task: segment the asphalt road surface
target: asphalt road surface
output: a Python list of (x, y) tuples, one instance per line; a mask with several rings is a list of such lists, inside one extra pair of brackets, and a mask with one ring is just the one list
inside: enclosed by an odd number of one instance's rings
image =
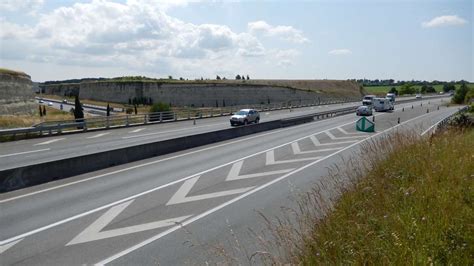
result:
[[(9, 169), (39, 163), (58, 160), (98, 152), (153, 142), (229, 128), (230, 127), (229, 116), (196, 120), (196, 125), (191, 121), (184, 121), (143, 126), (91, 132), (39, 138), (9, 142), (0, 143), (0, 170)], [(344, 104), (338, 104), (317, 106), (290, 110), (283, 110), (261, 113), (261, 122), (263, 122), (307, 114), (337, 109), (344, 107), (355, 106), (361, 105), (359, 103), (348, 103)], [(428, 98), (417, 103), (418, 105), (422, 103), (427, 104), (429, 100)], [(447, 97), (443, 100), (447, 102)]]
[[(264, 222), (259, 212), (268, 217), (280, 216), (282, 207), (293, 205), (291, 198), (297, 193), (306, 191), (317, 182), (323, 183), (329, 192), (330, 182), (327, 177), (327, 167), (336, 164), (343, 166), (342, 160), (355, 154), (363, 142), (397, 130), (411, 130), (419, 134), (428, 130), (437, 122), (457, 111), (457, 107), (437, 107), (443, 103), (438, 99), (422, 106), (413, 103), (399, 105), (393, 113), (378, 113), (375, 118), (376, 133), (355, 132), (354, 123), (359, 118), (351, 114), (297, 126), (265, 132), (163, 156), (106, 169), (0, 195), (0, 265), (71, 265), (94, 264), (123, 265), (175, 265), (223, 262), (213, 247), (223, 247), (231, 258), (238, 260), (224, 262), (249, 264), (246, 254), (256, 252), (256, 237), (248, 233), (251, 228), (256, 233), (264, 227)], [(396, 123), (399, 117), (402, 124)]]

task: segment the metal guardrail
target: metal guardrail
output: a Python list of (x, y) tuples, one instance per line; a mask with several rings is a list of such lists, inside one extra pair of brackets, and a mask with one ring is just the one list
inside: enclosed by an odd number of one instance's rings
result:
[[(360, 101), (360, 98), (333, 99), (329, 99), (324, 100), (296, 101), (300, 104), (293, 104), (293, 102), (272, 104), (248, 105), (233, 106), (216, 110), (203, 111), (197, 110), (190, 110), (178, 113), (176, 112), (162, 112), (132, 115), (117, 115), (101, 117), (87, 118), (80, 121), (74, 120), (56, 121), (44, 122), (33, 127), (0, 130), (0, 136), (10, 137), (14, 139), (18, 136), (25, 136), (29, 137), (36, 136), (51, 135), (74, 132), (86, 132), (90, 130), (120, 128), (125, 127), (152, 124), (177, 121), (200, 119), (230, 115), (239, 110), (249, 108), (261, 111), (270, 111), (333, 104), (339, 104)], [(312, 114), (313, 118), (317, 120), (333, 116), (349, 113), (354, 111), (356, 107), (349, 107)], [(399, 101), (405, 103), (421, 100), (417, 99), (407, 99)], [(434, 96), (429, 99), (439, 98), (447, 96)]]
[(436, 125), (432, 130), (432, 134), (435, 134), (437, 130), (439, 130), (445, 128), (453, 117), (458, 114), (467, 111), (469, 108), (469, 106), (466, 106), (460, 109), (456, 112), (445, 118), (436, 124)]
[[(67, 132), (86, 132), (92, 129), (108, 129), (159, 123), (188, 120), (200, 119), (232, 115), (236, 111), (247, 108), (254, 109), (261, 111), (270, 111), (305, 107), (334, 104), (339, 104), (353, 102), (356, 100), (352, 98), (338, 99), (329, 99), (323, 100), (319, 99), (311, 101), (299, 101), (295, 104), (291, 102), (270, 104), (260, 104), (232, 106), (218, 110), (211, 109), (207, 111), (197, 110), (190, 110), (179, 112), (161, 112), (132, 115), (116, 115), (83, 119), (79, 121), (75, 120), (51, 121), (41, 123), (31, 127), (0, 130), (0, 136), (8, 136), (14, 139), (18, 136), (23, 135), (32, 137), (37, 136), (61, 134)], [(357, 98), (357, 102), (361, 99)]]

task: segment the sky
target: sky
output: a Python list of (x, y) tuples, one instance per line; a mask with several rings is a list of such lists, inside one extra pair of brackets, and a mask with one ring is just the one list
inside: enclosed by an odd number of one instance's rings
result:
[(112, 77), (137, 75), (158, 78), (168, 77), (193, 79), (222, 77), (233, 78), (238, 74), (248, 76), (252, 79), (345, 79), (446, 80), (474, 80), (473, 23), (474, 1), (444, 0), (429, 0), (305, 1), (189, 1), (124, 0), (120, 1), (102, 0), (0, 0), (0, 67), (26, 72), (35, 81), (60, 80), (78, 78)]

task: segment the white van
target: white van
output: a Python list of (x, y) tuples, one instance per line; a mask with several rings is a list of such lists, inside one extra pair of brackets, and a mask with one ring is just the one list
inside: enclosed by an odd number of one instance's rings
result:
[(377, 96), (373, 95), (368, 95), (364, 96), (364, 97), (362, 101), (362, 105), (367, 106), (372, 106), (373, 104), (373, 99)]
[(386, 98), (374, 98), (372, 102), (373, 102), (373, 109), (374, 107), (375, 111), (380, 112), (392, 110), (394, 109), (394, 106), (390, 99)]

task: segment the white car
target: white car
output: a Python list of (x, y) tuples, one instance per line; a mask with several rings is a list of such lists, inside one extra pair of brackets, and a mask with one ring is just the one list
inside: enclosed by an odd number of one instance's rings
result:
[(356, 115), (359, 116), (368, 116), (372, 115), (372, 108), (369, 106), (368, 106), (362, 105), (364, 106), (359, 106), (356, 110)]
[(420, 94), (416, 94), (415, 98), (418, 99), (422, 99), (422, 95)]
[(52, 102), (48, 102), (48, 106), (53, 106), (53, 103)]
[(231, 116), (230, 121), (231, 126), (238, 125), (246, 125), (253, 122), (255, 123), (259, 123), (260, 117), (259, 113), (257, 110), (251, 109), (243, 109)]

